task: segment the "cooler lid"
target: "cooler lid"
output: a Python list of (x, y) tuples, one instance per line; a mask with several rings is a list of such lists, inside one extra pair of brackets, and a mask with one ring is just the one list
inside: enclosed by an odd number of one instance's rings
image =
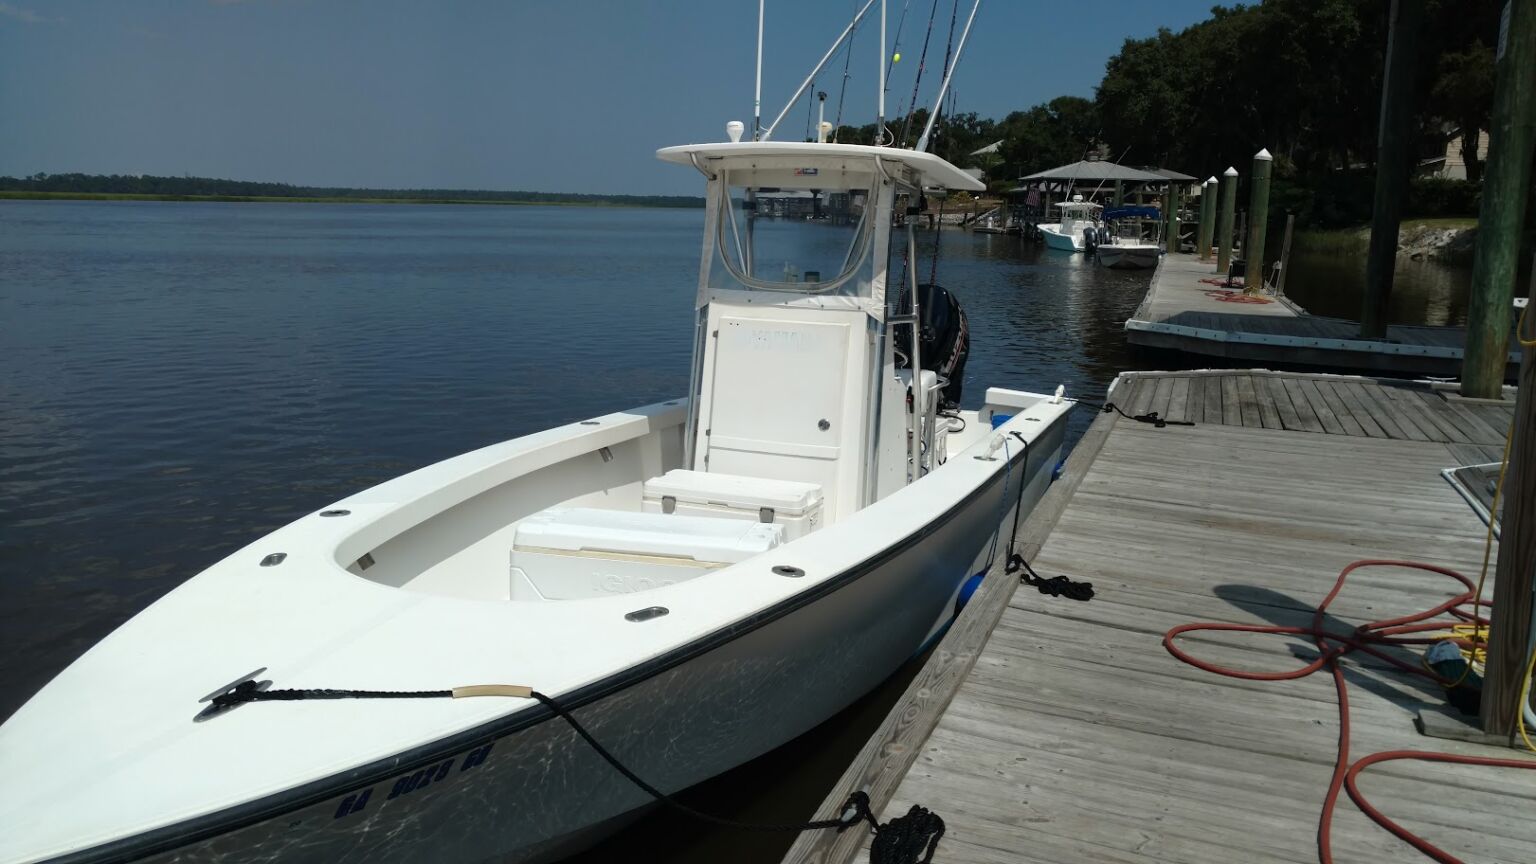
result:
[(572, 507), (550, 509), (533, 514), (518, 523), (514, 538), (514, 552), (554, 551), (575, 553), (590, 552), (684, 558), (706, 563), (725, 564), (737, 563), (778, 546), (782, 540), (783, 526), (701, 516), (667, 515)]
[(661, 476), (647, 480), (643, 486), (646, 499), (674, 498), (680, 502), (702, 505), (718, 505), (738, 509), (756, 510), (768, 507), (785, 516), (798, 516), (822, 502), (822, 490), (819, 484), (806, 482), (674, 469)]

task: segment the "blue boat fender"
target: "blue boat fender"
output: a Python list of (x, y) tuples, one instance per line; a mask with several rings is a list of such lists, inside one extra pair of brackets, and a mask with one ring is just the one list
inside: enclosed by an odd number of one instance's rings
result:
[(983, 571), (975, 574), (968, 578), (962, 585), (956, 599), (955, 612), (956, 616), (961, 612), (981, 585), (985, 572)]
[(1059, 480), (1064, 473), (1066, 461), (1064, 457), (1055, 465), (1052, 471), (1051, 478), (1052, 482)]

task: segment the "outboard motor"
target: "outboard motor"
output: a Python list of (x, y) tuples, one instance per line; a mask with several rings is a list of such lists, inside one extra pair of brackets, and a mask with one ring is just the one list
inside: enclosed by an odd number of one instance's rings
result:
[[(956, 410), (959, 406), (962, 391), (964, 369), (968, 356), (968, 324), (966, 316), (957, 298), (944, 287), (933, 284), (918, 285), (921, 310), (920, 344), (922, 368), (934, 372), (947, 382), (940, 392), (938, 410)], [(906, 355), (911, 338), (909, 325), (898, 325), (893, 330), (898, 368), (910, 368), (910, 358)], [(904, 312), (910, 312), (911, 302), (904, 293), (899, 305)]]
[(1089, 226), (1083, 231), (1085, 251), (1089, 253), (1094, 252), (1099, 242), (1099, 236), (1096, 228)]

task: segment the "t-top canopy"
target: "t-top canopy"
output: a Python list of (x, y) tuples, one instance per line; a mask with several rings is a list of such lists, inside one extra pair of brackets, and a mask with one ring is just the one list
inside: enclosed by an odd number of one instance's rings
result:
[(1085, 160), (1047, 170), (1022, 178), (1024, 180), (1107, 181), (1164, 182), (1168, 179), (1157, 174), (1104, 161), (1089, 161)]
[(1104, 212), (1103, 216), (1104, 220), (1113, 220), (1130, 218), (1135, 219), (1160, 219), (1161, 213), (1158, 208), (1149, 206), (1128, 206), (1109, 209)]
[[(849, 171), (874, 172), (874, 157), (878, 156), (883, 162), (899, 164), (911, 170), (921, 186), (952, 190), (983, 191), (986, 185), (935, 154), (898, 148), (848, 144), (760, 141), (756, 142), (728, 142), (681, 145), (657, 150), (657, 157), (664, 161), (686, 165), (692, 164), (696, 157), (701, 167), (710, 168), (712, 164), (731, 169), (752, 169), (760, 159), (770, 164), (763, 166), (780, 170), (787, 161), (802, 160), (804, 171), (814, 171), (843, 164)], [(813, 175), (802, 175), (808, 182)]]

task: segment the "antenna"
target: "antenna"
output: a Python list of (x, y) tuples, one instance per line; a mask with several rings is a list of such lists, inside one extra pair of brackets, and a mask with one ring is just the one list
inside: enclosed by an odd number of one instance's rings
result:
[[(1121, 163), (1123, 162), (1132, 146), (1128, 145), (1122, 153), (1121, 156), (1112, 163), (1116, 167), (1121, 167)], [(1101, 178), (1098, 184), (1090, 195), (1090, 199), (1098, 194), (1104, 184), (1106, 178)]]
[(754, 107), (754, 135), (753, 140), (758, 140), (762, 137), (762, 129), (760, 119), (762, 69), (764, 16), (764, 10), (765, 0), (759, 0), (755, 86)]
[(864, 5), (807, 77), (802, 83), (771, 124), (763, 132), (760, 140), (769, 140), (774, 130), (793, 105), (797, 102), (825, 65), (854, 29), (865, 14), (873, 4), (875, 0), (867, 0)]
[(931, 113), (925, 128), (914, 149), (920, 152), (926, 150), (938, 112), (949, 86), (973, 22), (980, 5), (981, 0), (975, 0), (956, 50), (954, 61), (948, 69), (935, 102), (934, 109)]
[(881, 0), (880, 19), (880, 42), (878, 59), (878, 110), (874, 144), (881, 145), (884, 141), (886, 58), (887, 47), (886, 28), (886, 17), (887, 7), (886, 0)]

